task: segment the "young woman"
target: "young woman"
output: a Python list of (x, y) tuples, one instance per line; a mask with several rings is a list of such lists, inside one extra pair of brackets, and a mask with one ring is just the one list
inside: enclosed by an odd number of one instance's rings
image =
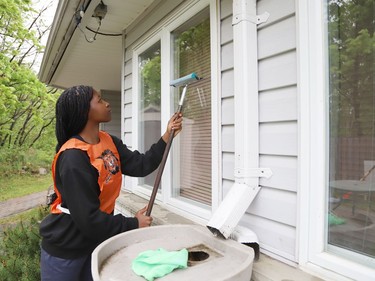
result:
[(92, 280), (91, 271), (91, 254), (95, 247), (105, 240), (119, 233), (138, 228), (151, 226), (152, 218), (145, 215), (147, 206), (137, 212), (134, 218), (125, 217), (120, 214), (113, 215), (115, 201), (119, 194), (121, 187), (122, 174), (139, 177), (146, 176), (156, 169), (160, 163), (171, 130), (175, 128), (175, 134), (180, 133), (182, 126), (182, 116), (176, 114), (169, 120), (166, 132), (145, 154), (130, 150), (117, 138), (99, 130), (99, 123), (111, 121), (111, 109), (109, 103), (102, 99), (100, 94), (91, 87), (87, 86), (76, 86), (63, 91), (56, 104), (56, 135), (58, 143), (56, 149), (56, 153), (52, 166), (52, 174), (54, 182), (54, 189), (57, 196), (51, 206), (51, 213), (41, 222), (40, 233), (42, 237), (41, 252), (41, 280), (66, 281), (81, 281)]

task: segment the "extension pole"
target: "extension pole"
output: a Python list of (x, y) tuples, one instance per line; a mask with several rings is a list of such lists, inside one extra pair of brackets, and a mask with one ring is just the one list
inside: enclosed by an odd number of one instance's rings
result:
[[(146, 213), (146, 216), (150, 216), (157, 193), (160, 183), (161, 179), (164, 169), (168, 156), (173, 140), (175, 132), (175, 129), (172, 129), (170, 133), (162, 159), (159, 168), (155, 181), (151, 196), (149, 202)], [(182, 112), (183, 102), (186, 94), (187, 88), (188, 85), (186, 84), (183, 89), (183, 90), (179, 103), (179, 105), (177, 110), (177, 114), (179, 114)]]

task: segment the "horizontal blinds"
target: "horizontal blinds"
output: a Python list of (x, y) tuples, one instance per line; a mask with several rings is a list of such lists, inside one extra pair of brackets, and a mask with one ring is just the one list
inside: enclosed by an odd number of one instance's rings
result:
[(209, 205), (211, 205), (211, 146), (212, 133), (211, 126), (211, 67), (209, 24), (209, 18), (198, 28), (206, 28), (205, 32), (209, 36), (200, 36), (194, 39), (194, 46), (198, 46), (196, 49), (192, 48), (186, 53), (180, 52), (180, 77), (195, 71), (198, 76), (204, 79), (189, 85), (184, 105), (183, 113), (184, 117), (183, 129), (180, 138), (180, 196), (186, 198)]

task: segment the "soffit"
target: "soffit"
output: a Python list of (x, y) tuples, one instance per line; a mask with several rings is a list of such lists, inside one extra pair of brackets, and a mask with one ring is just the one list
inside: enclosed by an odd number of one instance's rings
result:
[[(123, 59), (122, 40), (122, 36), (106, 36), (98, 34), (95, 41), (91, 43), (86, 41), (94, 37), (94, 33), (86, 29), (86, 26), (94, 30), (98, 29), (98, 21), (92, 15), (95, 8), (100, 2), (100, 0), (91, 0), (81, 21), (80, 26), (83, 32), (76, 26), (73, 20), (76, 13), (80, 6), (87, 1), (78, 1), (60, 0), (51, 31), (39, 75), (42, 81), (50, 85), (63, 88), (81, 84), (90, 85), (99, 90), (101, 89), (117, 91), (121, 89), (121, 66)], [(153, 0), (102, 0), (107, 6), (107, 12), (102, 22), (99, 32), (107, 34), (120, 34), (146, 10), (153, 2)]]

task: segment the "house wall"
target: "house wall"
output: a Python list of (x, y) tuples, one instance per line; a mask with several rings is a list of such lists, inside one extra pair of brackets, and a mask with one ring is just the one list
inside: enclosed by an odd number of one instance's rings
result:
[(112, 135), (116, 136), (120, 138), (121, 138), (121, 97), (120, 92), (116, 91), (111, 91), (101, 90), (102, 98), (108, 102), (109, 102), (111, 107), (112, 119), (110, 122), (102, 123), (100, 125), (100, 129), (105, 131)]
[[(272, 169), (273, 175), (270, 179), (260, 179), (262, 188), (242, 219), (241, 224), (250, 228), (258, 235), (261, 248), (266, 253), (291, 261), (297, 261), (296, 251), (297, 181), (297, 153), (298, 149), (297, 136), (297, 73), (296, 50), (296, 29), (295, 6), (294, 0), (284, 0), (282, 6), (277, 0), (260, 0), (258, 4), (258, 15), (266, 11), (270, 14), (269, 20), (258, 27), (259, 87), (260, 141), (260, 166)], [(220, 12), (221, 94), (221, 110), (222, 178), (223, 196), (227, 193), (234, 183), (234, 93), (232, 7), (232, 0), (220, 0), (218, 8)], [(159, 1), (155, 7), (151, 8), (153, 16), (149, 17), (147, 13), (125, 31), (124, 49), (123, 112), (124, 129), (122, 133), (126, 144), (132, 148), (132, 114), (135, 114), (132, 101), (133, 94), (132, 90), (133, 68), (132, 54), (131, 50), (137, 40), (147, 32), (183, 1), (169, 1)], [(125, 186), (130, 187), (132, 182), (128, 181)]]
[[(163, 1), (155, 1), (154, 6), (152, 6), (129, 27), (125, 30), (124, 51), (124, 72), (123, 93), (124, 97), (123, 110), (124, 114), (123, 116), (124, 128), (123, 135), (125, 142), (131, 150), (133, 145), (132, 142), (132, 118), (133, 110), (132, 103), (133, 95), (132, 86), (133, 78), (132, 71), (133, 67), (132, 54), (132, 49), (136, 40), (143, 36), (154, 26), (159, 22), (171, 11), (180, 4), (183, 0), (167, 0)], [(151, 12), (153, 16), (150, 16)]]
[[(122, 91), (123, 96), (122, 111), (123, 112), (122, 117), (123, 126), (122, 133), (122, 139), (129, 149), (134, 149), (136, 144), (133, 144), (133, 117), (136, 113), (136, 109), (133, 105), (133, 68), (133, 64), (132, 55), (133, 57), (132, 49), (138, 39), (148, 34), (152, 33), (151, 29), (165, 17), (169, 13), (179, 5), (184, 0), (160, 0), (155, 2), (127, 28), (124, 32), (123, 48), (124, 48), (123, 74)], [(124, 184), (125, 190), (131, 190), (133, 183), (130, 177), (125, 177)]]
[[(259, 108), (260, 166), (272, 169), (273, 175), (270, 179), (260, 178), (260, 184), (262, 188), (240, 223), (253, 230), (258, 236), (260, 244), (263, 250), (291, 261), (296, 261), (297, 169), (297, 154), (298, 148), (297, 137), (297, 75), (296, 52), (296, 28), (295, 5), (294, 0), (285, 0), (281, 6), (279, 1), (269, 0), (262, 0), (257, 2), (257, 15), (267, 12), (271, 15), (267, 22), (258, 26), (259, 98)], [(234, 113), (233, 40), (232, 17), (232, 0), (222, 0), (220, 9), (221, 51), (221, 66), (222, 130), (223, 190), (224, 194), (230, 189), (234, 182)]]

